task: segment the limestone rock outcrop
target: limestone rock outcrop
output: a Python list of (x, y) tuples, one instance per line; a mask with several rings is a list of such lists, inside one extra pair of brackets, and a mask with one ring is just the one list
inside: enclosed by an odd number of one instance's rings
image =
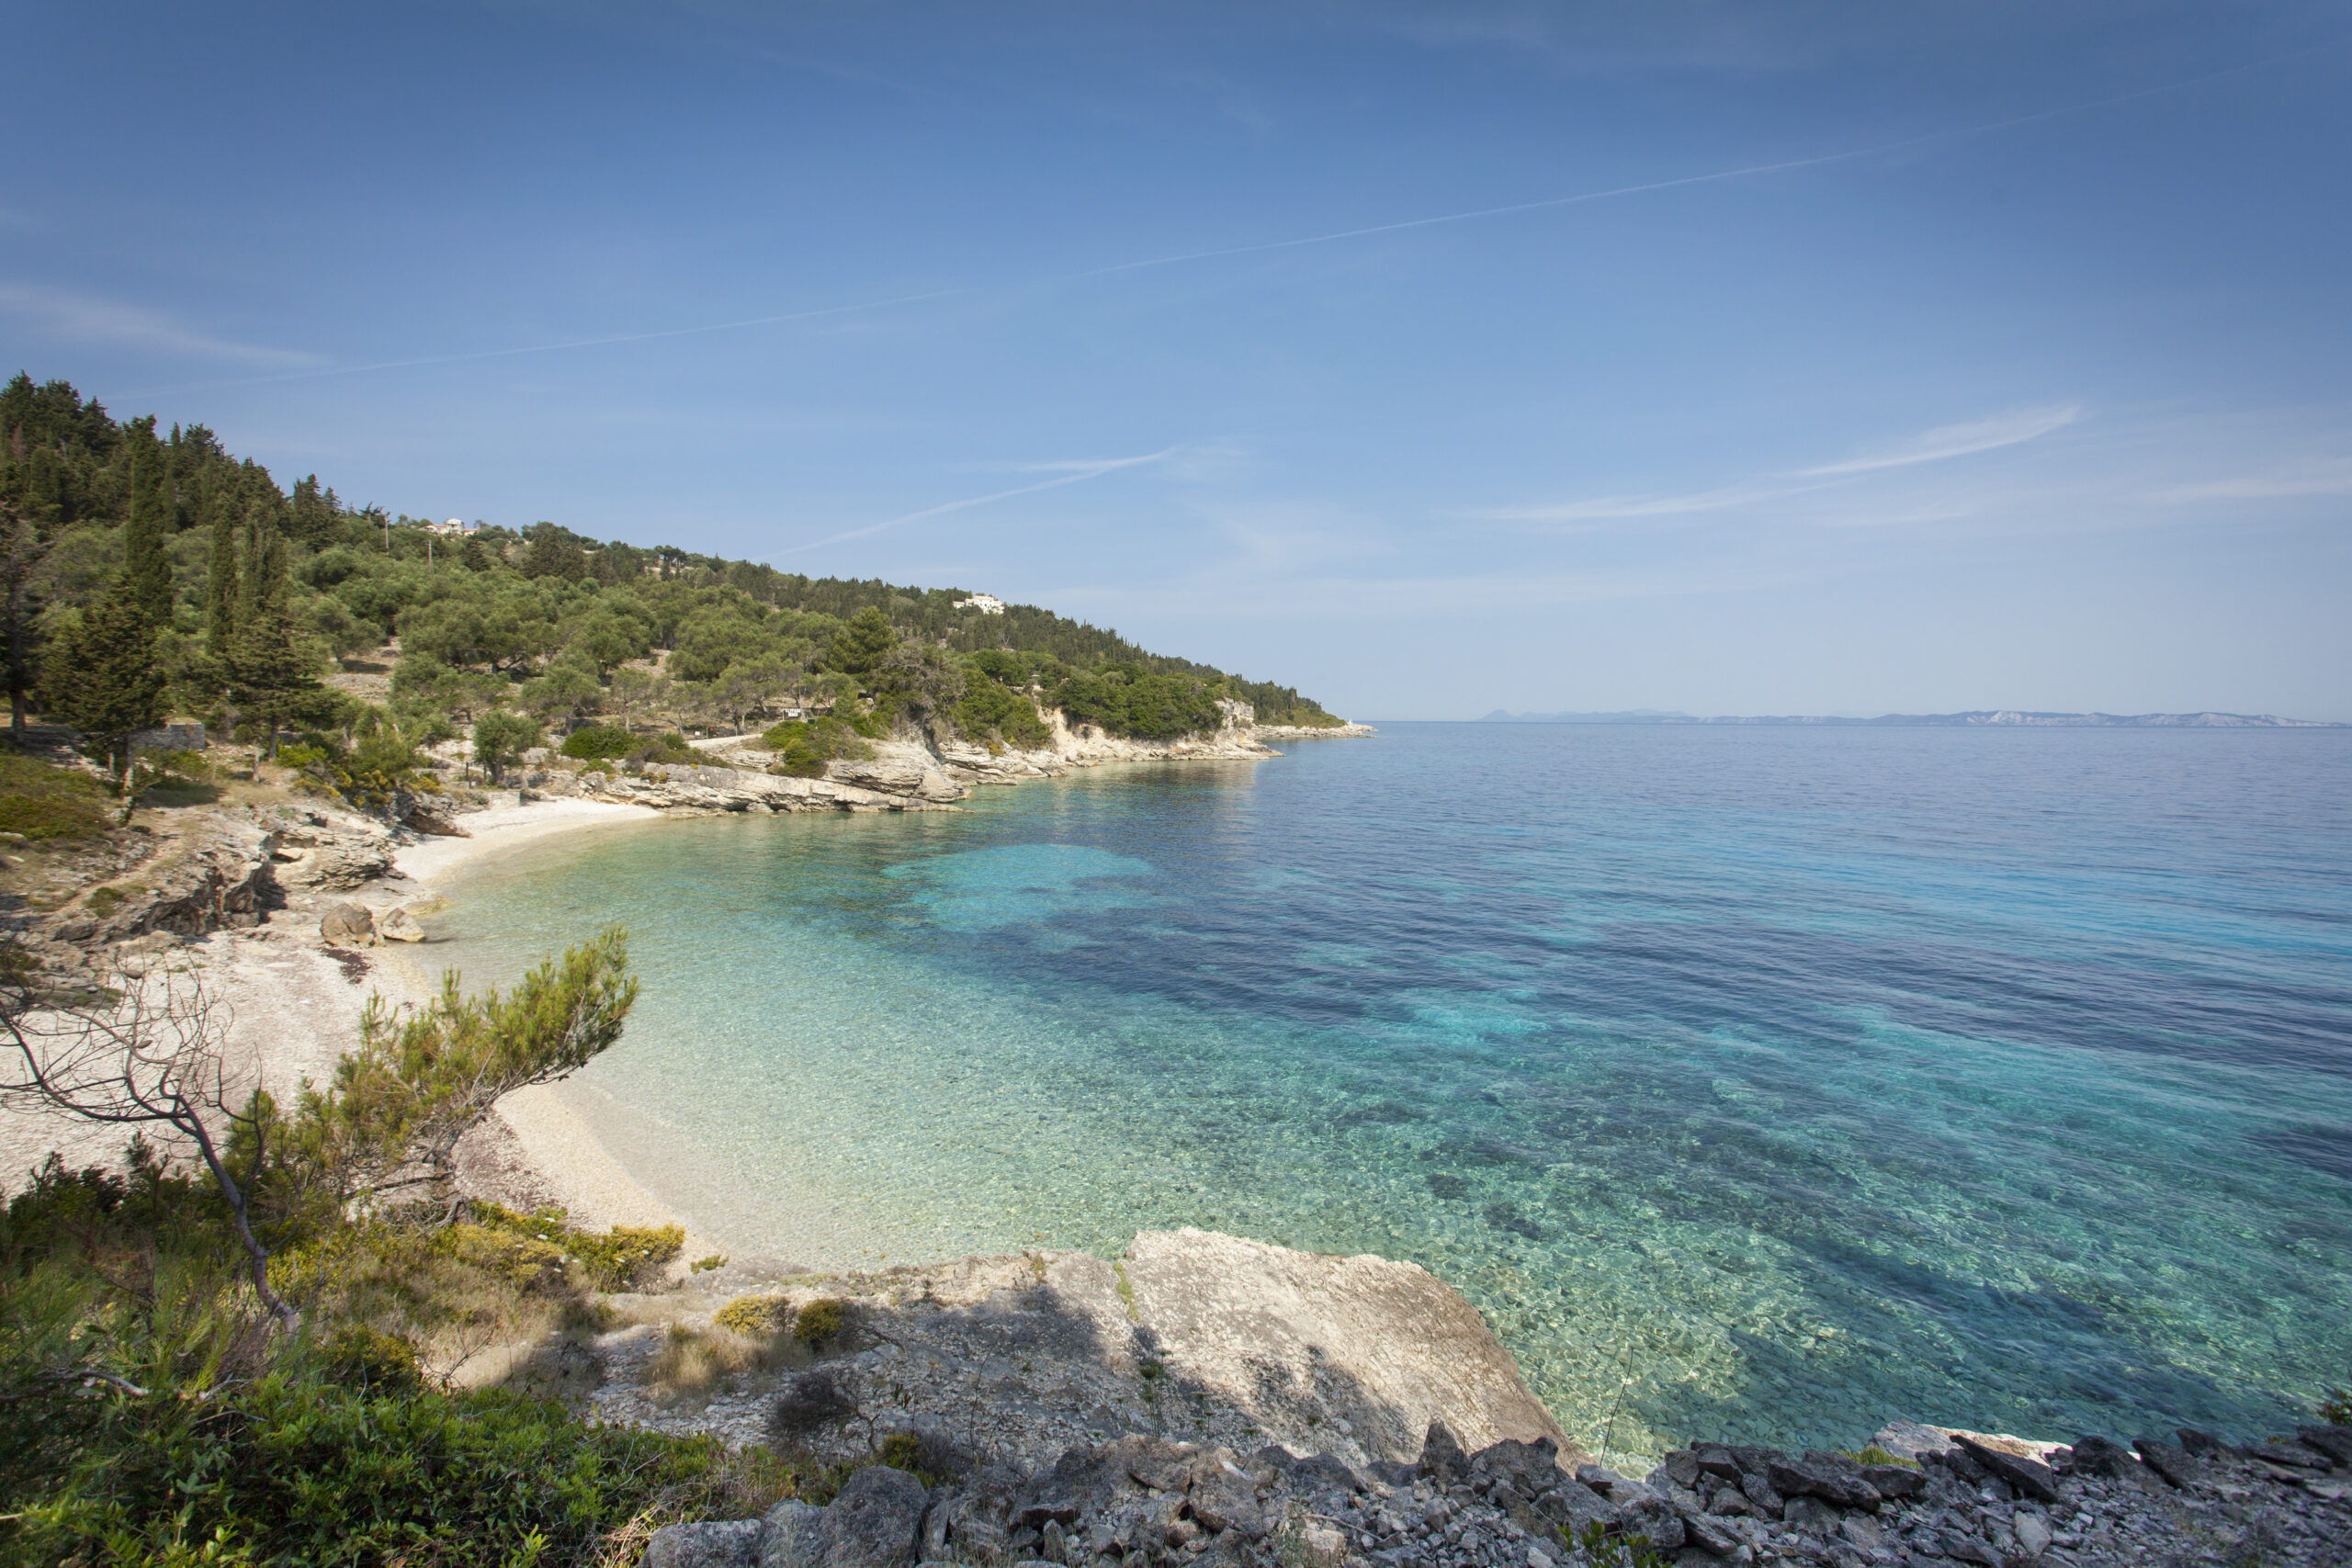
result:
[[(539, 792), (641, 805), (676, 813), (709, 815), (722, 812), (894, 811), (950, 809), (965, 792), (936, 769), (896, 758), (832, 764), (828, 777), (812, 779), (768, 773), (761, 767), (648, 763), (640, 773), (594, 772), (548, 774), (538, 786)], [(735, 753), (728, 760), (752, 761), (752, 754)]]
[(281, 808), (273, 820), (277, 881), (291, 889), (345, 892), (382, 876), (391, 870), (401, 841), (393, 829), (371, 819), (339, 813), (332, 817), (323, 811)]
[(1417, 1265), (1372, 1256), (1329, 1257), (1192, 1228), (1138, 1233), (1124, 1262), (1136, 1315), (1160, 1348), (1170, 1372), (1221, 1392), (1267, 1430), (1304, 1439), (1328, 1420), (1351, 1436), (1372, 1460), (1401, 1460), (1417, 1455), (1430, 1422), (1439, 1421), (1476, 1449), (1507, 1439), (1572, 1445), (1523, 1382), (1514, 1360), (1467, 1299)]
[(273, 876), (274, 836), (257, 824), (227, 817), (204, 817), (161, 843), (107, 884), (94, 888), (37, 934), (62, 942), (82, 945), (116, 942), (154, 931), (194, 937), (217, 929), (255, 926), (277, 895)]
[[(842, 1460), (865, 1450), (869, 1424), (951, 1430), (977, 1451), (1034, 1466), (1096, 1435), (1161, 1430), (1247, 1451), (1269, 1441), (1327, 1450), (1357, 1466), (1412, 1459), (1432, 1419), (1481, 1441), (1545, 1440), (1576, 1456), (1475, 1307), (1419, 1267), (1371, 1257), (1327, 1258), (1198, 1230), (1142, 1232), (1116, 1262), (1077, 1252), (980, 1258), (823, 1279), (801, 1274), (773, 1293), (795, 1306), (823, 1297), (845, 1302), (851, 1321), (840, 1354), (789, 1375), (776, 1374), (684, 1417), (645, 1391), (640, 1372), (662, 1341), (650, 1328), (622, 1329), (599, 1345), (609, 1380), (594, 1398), (602, 1419), (721, 1434), (732, 1441), (781, 1440)], [(763, 1276), (739, 1272), (729, 1283), (739, 1290)]]

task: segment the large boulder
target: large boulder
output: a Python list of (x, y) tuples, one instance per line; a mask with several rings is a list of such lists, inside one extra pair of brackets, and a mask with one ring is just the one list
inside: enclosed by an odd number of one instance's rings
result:
[(427, 938), (424, 930), (406, 908), (394, 908), (384, 914), (377, 922), (377, 931), (384, 940), (406, 942), (422, 942)]
[(1955, 1435), (1955, 1442), (1985, 1471), (2009, 1484), (2013, 1489), (2046, 1505), (2055, 1505), (2060, 1499), (2053, 1471), (2041, 1461), (1986, 1446), (1967, 1435)]
[(455, 823), (446, 813), (421, 804), (408, 808), (400, 818), (403, 825), (423, 835), (465, 838), (472, 837), (469, 830)]
[(746, 1520), (670, 1525), (654, 1531), (642, 1559), (643, 1568), (760, 1568), (761, 1521)]
[(922, 1483), (904, 1472), (876, 1464), (855, 1472), (829, 1506), (820, 1509), (783, 1503), (754, 1527), (758, 1547), (757, 1568), (908, 1568), (913, 1562), (928, 1495)]
[(1283, 1441), (1308, 1447), (1341, 1421), (1370, 1461), (1411, 1463), (1419, 1458), (1431, 1422), (1442, 1422), (1462, 1449), (1476, 1452), (1503, 1439), (1550, 1442), (1577, 1459), (1566, 1437), (1525, 1384), (1515, 1362), (1469, 1301), (1417, 1265), (1371, 1256), (1332, 1257), (1190, 1228), (1138, 1233), (1123, 1264), (1136, 1323), (1154, 1337), (1170, 1374), (1230, 1402)]
[(1839, 1463), (1833, 1456), (1812, 1452), (1801, 1460), (1793, 1458), (1770, 1461), (1766, 1468), (1766, 1477), (1785, 1500), (1809, 1495), (1840, 1509), (1873, 1507), (1881, 1501), (1881, 1494), (1860, 1475), (1859, 1466)]
[(377, 945), (380, 940), (370, 911), (366, 907), (352, 903), (342, 903), (328, 907), (321, 919), (322, 938), (332, 947), (362, 947)]

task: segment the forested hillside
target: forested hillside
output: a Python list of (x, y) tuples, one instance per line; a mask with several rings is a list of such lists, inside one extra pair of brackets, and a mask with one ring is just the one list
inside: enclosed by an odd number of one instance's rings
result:
[[(288, 488), (198, 424), (159, 431), (153, 417), (119, 422), (68, 384), (17, 376), (0, 396), (0, 670), (18, 719), (36, 710), (74, 724), (101, 743), (175, 712), (253, 739), (397, 731), (403, 747), (447, 738), (492, 718), (493, 728), (746, 725), (789, 706), (828, 707), (870, 734), (893, 724), (1019, 745), (1045, 739), (1040, 702), (1114, 734), (1159, 739), (1216, 725), (1218, 698), (1250, 702), (1261, 722), (1323, 726), (1340, 722), (1297, 691), (1141, 649), (1114, 632), (1020, 604), (995, 615), (956, 604), (967, 592), (785, 574), (763, 564), (584, 537), (552, 523), (436, 538), (417, 521), (348, 504), (313, 474)], [(389, 703), (374, 706), (322, 681), (338, 660), (363, 656), (398, 638)]]

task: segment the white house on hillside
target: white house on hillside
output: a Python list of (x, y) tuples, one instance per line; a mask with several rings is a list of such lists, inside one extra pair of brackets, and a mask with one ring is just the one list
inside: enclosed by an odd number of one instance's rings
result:
[(447, 536), (460, 536), (472, 533), (479, 527), (479, 524), (470, 524), (458, 518), (451, 518), (443, 523), (428, 523), (424, 525), (427, 531), (435, 535)]
[(974, 608), (987, 615), (1002, 615), (1007, 607), (1001, 600), (991, 595), (982, 593), (955, 602), (953, 608), (960, 609)]

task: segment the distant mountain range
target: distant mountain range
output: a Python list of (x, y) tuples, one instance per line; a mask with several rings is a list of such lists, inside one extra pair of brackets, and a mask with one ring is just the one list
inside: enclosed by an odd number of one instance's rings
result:
[(1512, 713), (1498, 709), (1485, 716), (1483, 722), (1526, 722), (1634, 725), (1712, 725), (1871, 727), (2207, 728), (2345, 728), (2331, 722), (2213, 712), (2126, 715), (1988, 710), (1934, 715), (1883, 715), (1873, 718), (1811, 716), (1705, 716), (1648, 709), (1609, 712)]

